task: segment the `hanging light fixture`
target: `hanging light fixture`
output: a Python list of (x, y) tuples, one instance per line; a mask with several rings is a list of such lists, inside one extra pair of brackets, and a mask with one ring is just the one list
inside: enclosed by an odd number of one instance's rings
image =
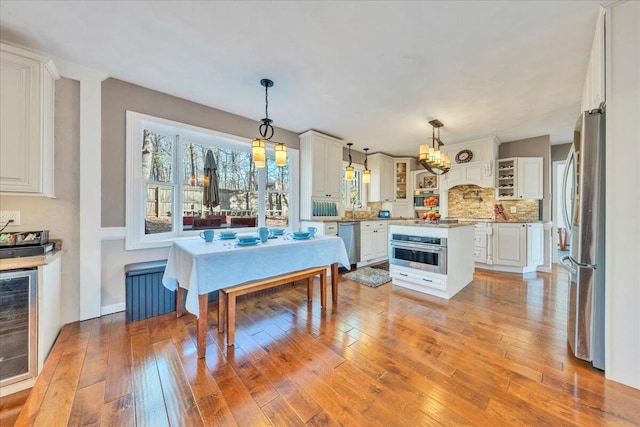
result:
[[(270, 142), (274, 134), (274, 129), (271, 123), (273, 122), (268, 116), (268, 89), (274, 85), (273, 81), (269, 79), (263, 79), (259, 82), (265, 89), (265, 118), (261, 119), (261, 124), (259, 127), (259, 133), (262, 138), (257, 138), (252, 141), (252, 159), (257, 169), (266, 167), (266, 141)], [(286, 145), (282, 143), (276, 143), (274, 148), (277, 166), (285, 166), (287, 153)]]
[(363, 177), (363, 183), (367, 184), (370, 183), (371, 179), (371, 170), (368, 169), (368, 161), (367, 163), (368, 157), (368, 152), (369, 148), (364, 148), (365, 156), (364, 166)]
[[(440, 138), (440, 127), (444, 126), (438, 119), (428, 122), (432, 127), (432, 145), (425, 144), (420, 146), (420, 151), (418, 160), (421, 165), (430, 172), (436, 175), (442, 175), (446, 173), (450, 170), (451, 164), (450, 157), (439, 150), (440, 146), (444, 145)], [(438, 129), (438, 136), (435, 135), (435, 129)]]
[(348, 153), (349, 163), (345, 170), (345, 179), (346, 181), (350, 181), (354, 180), (355, 176), (354, 168), (352, 165), (351, 146), (354, 144), (350, 143), (347, 143), (348, 149)]

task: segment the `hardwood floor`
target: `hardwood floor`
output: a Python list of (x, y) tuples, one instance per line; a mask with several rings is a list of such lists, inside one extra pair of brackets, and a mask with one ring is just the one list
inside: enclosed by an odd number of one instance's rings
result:
[(560, 271), (525, 280), (518, 275), (476, 272), (474, 282), (449, 301), (386, 285), (374, 289), (341, 278), (339, 304), (322, 311), (318, 303), (307, 304), (305, 283), (257, 296), (248, 295), (237, 303), (236, 347), (227, 348), (216, 328), (217, 314), (214, 302), (210, 309), (206, 359), (197, 360), (194, 315), (177, 319), (173, 313), (126, 325), (123, 313), (65, 326), (38, 380), (23, 407), (15, 425), (55, 426), (74, 425), (131, 426), (204, 425), (218, 426), (417, 425), (550, 425), (557, 426), (640, 425), (640, 391), (604, 379), (603, 373), (572, 357), (566, 343), (566, 275)]

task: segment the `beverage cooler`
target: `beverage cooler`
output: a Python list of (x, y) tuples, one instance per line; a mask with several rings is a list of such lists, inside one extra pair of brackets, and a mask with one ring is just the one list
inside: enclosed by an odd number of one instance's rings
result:
[(0, 273), (0, 387), (2, 387), (37, 376), (37, 301), (36, 297), (37, 285), (37, 269), (30, 269), (26, 270), (13, 270)]

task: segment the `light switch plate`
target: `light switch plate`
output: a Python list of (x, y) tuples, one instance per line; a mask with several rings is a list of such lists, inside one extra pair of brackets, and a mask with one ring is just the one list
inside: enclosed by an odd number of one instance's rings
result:
[(20, 225), (20, 211), (0, 211), (0, 228), (4, 226), (11, 218), (14, 221), (10, 223), (9, 226), (15, 226)]
[(510, 213), (515, 213), (517, 212), (517, 208), (515, 206), (511, 206), (513, 207), (510, 207)]

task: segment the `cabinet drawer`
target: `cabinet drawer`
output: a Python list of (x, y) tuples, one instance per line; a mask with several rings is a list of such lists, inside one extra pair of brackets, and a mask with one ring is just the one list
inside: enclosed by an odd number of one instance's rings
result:
[(486, 247), (486, 234), (475, 234), (474, 237), (474, 246), (477, 248), (482, 248)]
[(479, 262), (486, 263), (487, 258), (486, 253), (486, 248), (480, 248), (476, 247), (475, 249), (474, 247), (474, 261)]
[(423, 274), (406, 271), (393, 271), (390, 276), (422, 286), (426, 286), (435, 289), (446, 291), (446, 284), (444, 280)]
[(327, 235), (337, 235), (338, 233), (338, 227), (337, 222), (328, 222), (324, 224), (324, 234)]
[(474, 225), (474, 229), (476, 233), (485, 232), (486, 232), (487, 226), (487, 224), (485, 223), (477, 223), (475, 224)]
[(361, 230), (386, 230), (387, 225), (385, 221), (364, 221), (360, 223)]

